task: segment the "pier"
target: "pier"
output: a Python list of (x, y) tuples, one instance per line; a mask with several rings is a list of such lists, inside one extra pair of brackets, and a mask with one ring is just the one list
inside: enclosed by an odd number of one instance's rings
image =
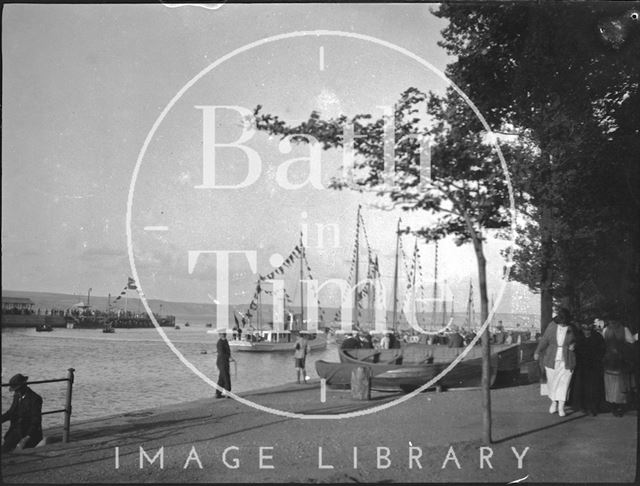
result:
[[(562, 418), (548, 413), (547, 401), (540, 397), (538, 384), (496, 389), (492, 394), (494, 432), (492, 445), (482, 444), (481, 391), (475, 390), (423, 393), (401, 404), (373, 414), (338, 420), (301, 420), (269, 414), (230, 399), (206, 399), (159, 408), (149, 409), (74, 424), (73, 440), (70, 444), (57, 443), (1, 457), (4, 482), (16, 483), (107, 482), (227, 483), (232, 482), (335, 482), (509, 482), (523, 479), (527, 482), (632, 482), (636, 476), (637, 412), (632, 410), (620, 419), (607, 412), (594, 417), (575, 412)], [(374, 392), (369, 402), (353, 400), (348, 391), (327, 390), (323, 401), (318, 380), (309, 385), (286, 385), (239, 395), (265, 406), (309, 414), (347, 413), (390, 401), (402, 395)], [(60, 435), (61, 429), (50, 429), (44, 435)]]

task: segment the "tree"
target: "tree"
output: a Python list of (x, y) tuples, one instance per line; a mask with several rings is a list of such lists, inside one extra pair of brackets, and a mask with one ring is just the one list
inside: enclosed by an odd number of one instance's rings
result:
[[(521, 209), (528, 217), (514, 257), (517, 264), (511, 276), (541, 293), (541, 325), (543, 330), (550, 319), (554, 300), (576, 303), (577, 286), (584, 276), (583, 267), (598, 267), (597, 234), (614, 227), (603, 215), (601, 204), (613, 202), (585, 195), (583, 189), (588, 181), (602, 180), (602, 158), (612, 151), (608, 142), (611, 126), (629, 117), (629, 107), (637, 106), (638, 77), (637, 36), (628, 28), (625, 34), (631, 44), (615, 52), (598, 38), (598, 26), (612, 16), (619, 16), (626, 25), (633, 21), (624, 5), (621, 9), (601, 4), (550, 3), (543, 5), (528, 4), (472, 5), (442, 4), (435, 13), (451, 22), (443, 32), (442, 46), (458, 60), (447, 67), (447, 74), (471, 97), (493, 126), (518, 134), (535, 147), (536, 156), (520, 160), (525, 165), (513, 167), (515, 182), (527, 197)], [(608, 177), (610, 184), (600, 184), (635, 206), (628, 190), (621, 191), (620, 181)], [(612, 161), (614, 168), (636, 168), (630, 162), (631, 151), (623, 150), (620, 160)], [(628, 235), (629, 223), (637, 224), (637, 209), (622, 225)], [(591, 224), (598, 214), (602, 225), (599, 229)], [(585, 251), (591, 249), (577, 261), (575, 256)], [(580, 216), (590, 220), (582, 226)], [(591, 279), (602, 278), (594, 272)], [(632, 127), (627, 121), (620, 126)]]
[[(331, 186), (336, 189), (371, 190), (390, 202), (391, 206), (410, 211), (425, 211), (438, 216), (434, 225), (413, 229), (414, 233), (431, 242), (453, 234), (457, 245), (472, 242), (476, 258), (481, 302), (481, 316), (484, 323), (488, 317), (488, 299), (484, 245), (487, 231), (503, 229), (509, 226), (511, 216), (508, 209), (508, 190), (502, 167), (494, 149), (487, 141), (485, 128), (467, 104), (453, 89), (449, 89), (444, 97), (424, 93), (414, 88), (408, 88), (400, 97), (390, 118), (373, 119), (370, 114), (357, 115), (350, 120), (345, 116), (330, 120), (322, 120), (317, 112), (312, 113), (308, 120), (296, 126), (290, 126), (275, 115), (263, 113), (260, 105), (254, 111), (256, 128), (272, 134), (299, 139), (306, 142), (315, 139), (326, 149), (337, 147), (349, 150), (351, 144), (357, 157), (344, 177), (334, 179)], [(490, 384), (489, 335), (487, 327), (483, 335), (483, 399), (485, 414), (485, 442), (490, 443)], [(425, 178), (425, 149), (430, 151), (430, 177)], [(521, 156), (520, 151), (507, 147), (510, 157)], [(396, 149), (392, 159), (388, 159), (390, 144)], [(434, 124), (425, 123), (425, 115), (435, 120)], [(350, 125), (359, 136), (353, 139)], [(343, 136), (345, 130), (352, 135)]]

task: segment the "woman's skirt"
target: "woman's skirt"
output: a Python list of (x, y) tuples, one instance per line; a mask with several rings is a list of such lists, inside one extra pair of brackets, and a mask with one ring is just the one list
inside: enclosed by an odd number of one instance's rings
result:
[(618, 371), (605, 370), (604, 374), (605, 394), (605, 398), (607, 402), (621, 404), (626, 403), (631, 388), (630, 377), (629, 373)]
[(568, 390), (572, 374), (572, 370), (565, 369), (564, 361), (555, 361), (555, 368), (551, 368), (545, 367), (545, 371), (547, 376), (547, 392), (550, 399), (554, 401), (566, 401)]

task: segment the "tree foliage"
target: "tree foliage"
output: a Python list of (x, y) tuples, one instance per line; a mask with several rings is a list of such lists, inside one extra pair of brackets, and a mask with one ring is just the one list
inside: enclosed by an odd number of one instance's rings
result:
[[(447, 73), (470, 96), (493, 125), (516, 133), (532, 147), (536, 156), (522, 159), (512, 167), (515, 182), (526, 197), (520, 208), (526, 219), (515, 256), (516, 264), (512, 277), (539, 291), (545, 284), (544, 274), (549, 276), (547, 284), (551, 295), (568, 303), (578, 312), (599, 311), (606, 307), (622, 310), (627, 316), (638, 315), (638, 189), (640, 185), (637, 160), (639, 134), (638, 130), (639, 30), (628, 5), (556, 3), (541, 5), (529, 4), (441, 5), (435, 14), (451, 21), (443, 33), (442, 46), (458, 59), (448, 67)], [(607, 25), (623, 25), (625, 30), (615, 45), (605, 42), (601, 35)]]

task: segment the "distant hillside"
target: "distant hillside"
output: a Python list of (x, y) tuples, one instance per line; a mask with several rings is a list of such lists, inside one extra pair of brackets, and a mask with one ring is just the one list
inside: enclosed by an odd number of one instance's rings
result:
[[(216, 305), (203, 303), (174, 302), (154, 299), (149, 299), (149, 303), (152, 311), (164, 315), (173, 315), (183, 320), (193, 319), (198, 321), (213, 322), (216, 317)], [(34, 309), (56, 309), (63, 310), (81, 302), (86, 304), (87, 296), (76, 296), (68, 294), (22, 291), (2, 290), (2, 297), (23, 297), (30, 298), (34, 303)], [(506, 327), (514, 327), (518, 324), (525, 327), (533, 326), (539, 329), (539, 315), (531, 314), (519, 314), (497, 313), (494, 319), (494, 324), (501, 320)], [(133, 298), (136, 292), (130, 291), (132, 295), (128, 298), (127, 309), (134, 312), (144, 312), (144, 308), (138, 298)], [(92, 295), (90, 299), (91, 306), (99, 310), (107, 310), (107, 297)], [(334, 322), (334, 317), (338, 309), (334, 308), (325, 308), (325, 324), (332, 327), (338, 327), (339, 323)], [(465, 324), (466, 312), (455, 312), (453, 324), (460, 326)], [(265, 322), (269, 322), (272, 314), (272, 306), (265, 304), (262, 311)], [(443, 325), (443, 317), (441, 313), (436, 313), (435, 320), (437, 328)], [(231, 305), (232, 310), (246, 311), (247, 305)], [(124, 298), (117, 303), (117, 308), (124, 308)], [(432, 317), (430, 312), (423, 321), (430, 322)], [(391, 320), (392, 314), (388, 312), (388, 320)], [(230, 313), (231, 325), (233, 322), (232, 312)], [(446, 315), (446, 321), (450, 320), (450, 315)], [(300, 311), (296, 307), (295, 311)]]

